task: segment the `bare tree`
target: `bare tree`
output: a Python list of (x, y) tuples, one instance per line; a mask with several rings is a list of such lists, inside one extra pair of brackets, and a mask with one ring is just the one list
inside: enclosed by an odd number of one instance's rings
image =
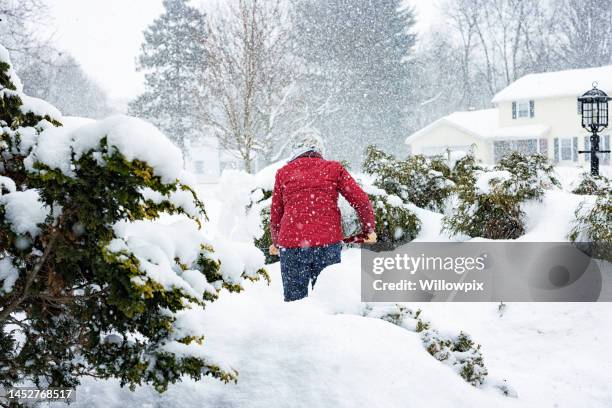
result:
[(461, 105), (465, 108), (483, 107), (488, 105), (491, 97), (501, 89), (528, 73), (545, 71), (557, 68), (553, 61), (554, 22), (552, 12), (539, 2), (520, 0), (451, 0), (446, 3), (446, 14), (451, 23), (446, 30), (445, 45), (455, 50), (453, 54), (458, 56), (457, 64), (458, 72), (455, 76), (463, 91)]
[(612, 5), (609, 0), (556, 0), (555, 7), (558, 28), (557, 39), (557, 57), (567, 68), (580, 68), (610, 64), (612, 63)]
[(3, 46), (10, 51), (13, 59), (18, 65), (25, 59), (31, 60), (35, 59), (47, 61), (41, 58), (42, 51), (49, 48), (50, 38), (44, 39), (40, 32), (36, 32), (36, 27), (40, 27), (47, 24), (48, 18), (48, 8), (43, 0), (0, 0), (0, 40)]
[(202, 74), (203, 78), (202, 93), (199, 99), (202, 123), (219, 139), (221, 147), (243, 160), (245, 171), (254, 171), (254, 161), (257, 156), (266, 162), (278, 159), (295, 133), (310, 124), (312, 115), (302, 98), (299, 80), (299, 67), (291, 53), (290, 23), (287, 11), (281, 1), (238, 0), (225, 10), (220, 10), (210, 17), (210, 31), (206, 44), (209, 61)]

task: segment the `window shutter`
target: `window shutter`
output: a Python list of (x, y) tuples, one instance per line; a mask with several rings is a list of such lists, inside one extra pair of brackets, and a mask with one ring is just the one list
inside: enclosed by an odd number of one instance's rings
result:
[(578, 160), (578, 137), (573, 137), (572, 140), (572, 160), (575, 162), (579, 161)]
[(512, 104), (512, 118), (515, 119), (516, 119), (517, 115), (517, 106), (516, 102), (513, 101)]
[(582, 102), (578, 100), (577, 103), (577, 111), (578, 115), (582, 115)]
[[(590, 150), (591, 146), (590, 145), (590, 138), (589, 136), (585, 136), (584, 139), (584, 150), (586, 151)], [(585, 161), (590, 161), (590, 153), (585, 153)]]
[(554, 138), (554, 162), (557, 163), (559, 162), (559, 154), (560, 156), (559, 147), (559, 140), (558, 138)]
[[(610, 136), (608, 133), (607, 135), (603, 135), (603, 149), (600, 150), (610, 150)], [(610, 153), (604, 153), (602, 159), (603, 164), (607, 165), (610, 164)]]
[(529, 103), (529, 107), (530, 117), (533, 118), (535, 114), (535, 104), (534, 100), (530, 100)]

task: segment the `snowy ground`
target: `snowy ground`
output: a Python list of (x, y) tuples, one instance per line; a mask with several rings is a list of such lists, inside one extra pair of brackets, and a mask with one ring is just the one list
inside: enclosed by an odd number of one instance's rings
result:
[[(612, 304), (540, 303), (510, 303), (500, 315), (497, 303), (429, 303), (420, 305), (427, 319), (442, 330), (468, 332), (481, 346), (489, 376), (483, 388), (475, 388), (466, 383), (450, 368), (431, 357), (423, 347), (417, 334), (381, 320), (359, 316), (359, 250), (343, 251), (343, 262), (324, 271), (311, 298), (289, 304), (283, 303), (278, 263), (268, 267), (273, 284), (250, 283), (242, 294), (224, 294), (202, 316), (208, 330), (207, 346), (212, 353), (222, 357), (239, 371), (239, 384), (223, 384), (210, 378), (197, 383), (189, 380), (173, 386), (162, 396), (146, 386), (133, 392), (120, 388), (116, 381), (85, 380), (78, 390), (78, 407), (264, 407), (492, 407), (612, 407), (612, 358), (609, 353), (612, 342)], [(564, 191), (549, 191), (542, 202), (527, 207), (527, 232), (521, 241), (565, 240), (572, 214), (581, 198)], [(200, 187), (200, 193), (207, 205), (210, 221), (207, 225), (209, 232), (223, 230), (219, 218), (226, 208), (218, 198), (214, 185)], [(440, 214), (417, 209), (423, 223), (420, 241), (448, 240), (439, 233)], [(502, 396), (494, 385), (505, 380), (516, 390), (518, 398)], [(560, 177), (567, 190), (578, 173), (577, 169), (560, 169)]]

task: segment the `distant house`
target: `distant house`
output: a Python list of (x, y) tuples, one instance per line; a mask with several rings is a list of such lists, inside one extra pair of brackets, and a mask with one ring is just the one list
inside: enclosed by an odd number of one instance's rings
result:
[(219, 148), (219, 144), (217, 138), (211, 136), (207, 136), (194, 141), (190, 142), (187, 148), (188, 153), (185, 158), (185, 168), (195, 175), (198, 183), (213, 183), (217, 181), (222, 171), (227, 168), (238, 169), (242, 169), (242, 162), (233, 155), (226, 151)]
[[(496, 108), (463, 112), (455, 112), (436, 121), (407, 137), (405, 141), (412, 154), (423, 154), (427, 156), (442, 154), (449, 151), (464, 152), (472, 151), (478, 159), (490, 164), (498, 162), (500, 158), (512, 151), (519, 151), (527, 154), (542, 153), (552, 161), (564, 165), (581, 165), (590, 159), (587, 154), (579, 154), (578, 150), (589, 150), (590, 144), (587, 132), (581, 127), (580, 108), (576, 98), (591, 88), (594, 81), (598, 81), (598, 88), (612, 95), (612, 65), (603, 67), (526, 75), (513, 83), (495, 95), (491, 102)], [(601, 136), (600, 150), (609, 150), (611, 130), (607, 129)], [(601, 164), (610, 164), (610, 154), (600, 154)]]

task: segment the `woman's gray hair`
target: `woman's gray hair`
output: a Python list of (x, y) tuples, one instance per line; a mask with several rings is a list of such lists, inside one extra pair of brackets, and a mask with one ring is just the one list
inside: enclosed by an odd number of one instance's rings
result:
[(325, 155), (325, 146), (322, 138), (318, 130), (311, 128), (307, 128), (298, 132), (298, 133), (295, 137), (292, 147), (292, 153), (291, 160), (292, 160), (305, 153), (310, 151), (320, 153), (318, 154)]

